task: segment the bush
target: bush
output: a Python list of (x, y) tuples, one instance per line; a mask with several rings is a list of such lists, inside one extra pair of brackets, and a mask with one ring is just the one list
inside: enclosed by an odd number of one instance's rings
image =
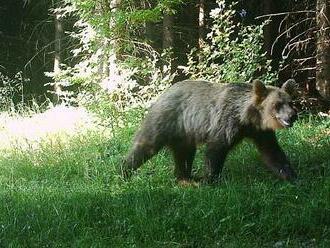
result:
[(15, 76), (11, 78), (1, 73), (0, 74), (0, 81), (2, 85), (1, 84), (0, 91), (0, 111), (5, 111), (12, 110), (18, 107), (24, 104), (24, 84), (28, 82), (29, 82), (29, 80), (24, 78), (23, 79), (22, 72), (18, 72)]
[(250, 25), (246, 26), (237, 21), (237, 17), (243, 18), (246, 13), (243, 10), (240, 14), (235, 8), (235, 4), (225, 6), (227, 1), (221, 0), (217, 0), (218, 7), (210, 11), (210, 15), (212, 22), (211, 30), (208, 34), (205, 42), (199, 50), (193, 49), (188, 57), (188, 65), (184, 69), (185, 74), (193, 78), (201, 78), (212, 81), (218, 82), (222, 81), (231, 82), (238, 82), (247, 81), (255, 77), (259, 77), (266, 81), (271, 81), (276, 78), (276, 74), (271, 71), (270, 60), (267, 60), (266, 55), (263, 51), (262, 47), (263, 43), (263, 28), (266, 23), (259, 25)]

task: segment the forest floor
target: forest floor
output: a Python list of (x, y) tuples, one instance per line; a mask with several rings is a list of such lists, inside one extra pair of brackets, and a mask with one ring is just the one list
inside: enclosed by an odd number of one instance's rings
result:
[[(278, 133), (279, 141), (299, 174), (299, 179), (294, 185), (278, 180), (265, 169), (253, 145), (245, 141), (233, 151), (226, 162), (221, 182), (216, 185), (182, 186), (175, 181), (173, 174), (173, 161), (168, 151), (164, 150), (147, 163), (128, 181), (122, 180), (119, 173), (122, 159), (129, 148), (134, 131), (140, 120), (130, 119), (131, 126), (118, 129), (111, 133), (101, 125), (85, 125), (68, 129), (74, 135), (69, 135), (60, 128), (55, 133), (47, 129), (47, 135), (40, 135), (43, 117), (37, 123), (33, 122), (33, 117), (17, 119), (3, 117), (0, 132), (0, 247), (277, 247), (330, 247), (330, 118), (308, 117), (301, 118), (292, 129), (283, 130)], [(194, 174), (203, 175), (203, 146), (201, 148), (194, 163)], [(25, 121), (32, 124), (31, 129), (35, 128), (38, 135), (31, 139), (23, 131), (28, 127), (21, 124)], [(49, 128), (50, 123), (58, 123), (62, 114), (44, 125)], [(12, 122), (19, 126), (13, 131), (10, 127)], [(72, 120), (75, 115), (71, 113), (68, 118)], [(9, 143), (8, 136), (14, 137)]]

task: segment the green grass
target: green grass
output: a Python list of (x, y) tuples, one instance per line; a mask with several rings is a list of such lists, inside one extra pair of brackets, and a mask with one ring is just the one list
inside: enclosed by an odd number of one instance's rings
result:
[[(173, 174), (173, 162), (169, 153), (164, 151), (143, 166), (129, 182), (122, 181), (118, 173), (122, 158), (129, 148), (134, 128), (122, 129), (110, 140), (97, 131), (79, 135), (65, 144), (43, 141), (38, 149), (12, 149), (2, 150), (0, 156), (0, 247), (330, 247), (330, 129), (329, 120), (311, 118), (302, 120), (289, 130), (283, 130), (278, 134), (279, 140), (299, 174), (299, 181), (294, 185), (278, 180), (265, 170), (254, 147), (249, 143), (243, 143), (232, 152), (226, 162), (222, 182), (216, 186), (182, 187), (176, 183)], [(200, 150), (195, 161), (195, 173), (202, 174), (203, 154)]]

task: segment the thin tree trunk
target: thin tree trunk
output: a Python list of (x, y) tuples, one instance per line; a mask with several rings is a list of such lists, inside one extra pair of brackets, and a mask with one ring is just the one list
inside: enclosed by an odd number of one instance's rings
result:
[[(154, 25), (154, 23), (151, 23), (147, 21), (147, 22), (144, 23), (144, 31), (145, 37), (148, 41), (149, 42), (153, 43), (155, 39), (154, 37), (155, 35), (155, 30), (153, 29)], [(150, 9), (155, 7), (155, 4), (148, 2), (150, 1), (144, 0), (142, 2), (143, 9), (146, 10)]]
[[(272, 41), (273, 30), (273, 26), (271, 22), (264, 27), (264, 48), (266, 52), (267, 50), (267, 55), (270, 59), (271, 55), (271, 50), (273, 39)], [(269, 14), (274, 13), (273, 8), (273, 1), (271, 0), (263, 0), (263, 14)]]
[(330, 101), (330, 0), (317, 0), (317, 11), (316, 15), (318, 29), (317, 38), (317, 55), (316, 76), (316, 87), (321, 96), (326, 100)]
[(199, 31), (198, 44), (199, 48), (201, 48), (203, 45), (205, 34), (205, 0), (199, 0), (199, 20), (198, 25), (199, 23), (198, 30)]
[(174, 21), (174, 16), (165, 13), (163, 19), (163, 49), (167, 49), (168, 48), (173, 47), (174, 41), (173, 27)]
[[(107, 54), (108, 58), (108, 66), (106, 67), (105, 74), (108, 77), (112, 80), (118, 79), (119, 71), (118, 65), (117, 59), (118, 61), (118, 55), (117, 51), (118, 47), (118, 34), (114, 34), (113, 37), (108, 37), (110, 38), (110, 42), (106, 41), (108, 46), (109, 44), (110, 46), (109, 53)], [(117, 12), (119, 7), (120, 7), (121, 1), (122, 0), (111, 0), (110, 3), (110, 11), (114, 14)], [(109, 24), (110, 30), (114, 28), (116, 24), (115, 22), (115, 18), (113, 16), (110, 20)]]
[[(174, 21), (174, 17), (175, 16), (164, 13), (163, 22), (163, 43), (162, 45), (163, 49), (167, 49), (175, 47), (174, 46), (174, 36), (173, 29)], [(173, 58), (173, 54), (174, 53), (170, 54), (171, 58), (170, 64), (172, 73), (175, 71), (177, 67), (175, 59)]]
[(63, 27), (60, 19), (60, 15), (56, 12), (54, 16), (55, 32), (55, 44), (54, 63), (54, 76), (55, 74), (54, 88), (53, 101), (56, 105), (59, 101), (59, 97), (61, 93), (62, 89), (60, 84), (57, 80), (56, 78), (59, 74), (61, 70), (60, 66), (61, 62), (61, 40), (63, 32)]

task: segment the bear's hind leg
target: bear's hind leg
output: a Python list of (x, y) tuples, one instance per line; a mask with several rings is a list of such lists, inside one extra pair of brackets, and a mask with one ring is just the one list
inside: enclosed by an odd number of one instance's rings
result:
[(171, 150), (172, 150), (175, 162), (175, 175), (178, 180), (190, 180), (191, 178), (192, 165), (195, 155), (196, 151), (196, 147), (195, 144), (191, 144), (186, 142), (181, 142), (170, 145)]
[(161, 145), (152, 144), (148, 142), (136, 142), (124, 161), (124, 165), (122, 169), (122, 173), (125, 178), (129, 177), (132, 173), (132, 172), (136, 170), (144, 163), (148, 160), (152, 158), (162, 147)]

